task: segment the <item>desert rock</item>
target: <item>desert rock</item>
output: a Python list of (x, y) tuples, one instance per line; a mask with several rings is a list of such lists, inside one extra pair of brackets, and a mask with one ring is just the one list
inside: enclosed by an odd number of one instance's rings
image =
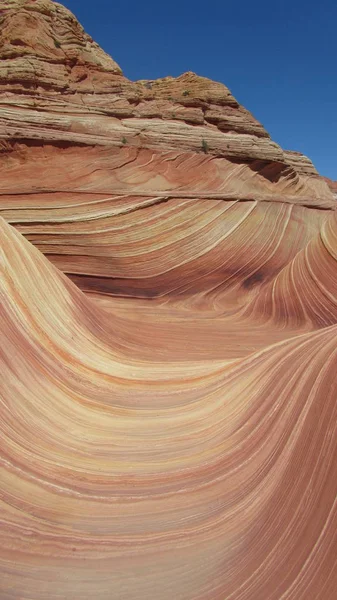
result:
[(335, 184), (320, 176), (309, 159), (297, 152), (282, 149), (224, 85), (192, 73), (157, 80), (130, 82), (117, 64), (94, 42), (67, 8), (50, 0), (2, 0), (0, 14), (0, 550), (0, 599), (11, 600), (335, 600), (337, 580), (337, 442), (337, 229)]

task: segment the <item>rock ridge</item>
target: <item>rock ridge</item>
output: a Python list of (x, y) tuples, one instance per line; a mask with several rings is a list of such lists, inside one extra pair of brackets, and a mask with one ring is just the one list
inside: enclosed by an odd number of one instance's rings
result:
[(176, 78), (168, 77), (156, 80), (128, 81), (115, 61), (102, 50), (84, 30), (74, 15), (62, 5), (51, 0), (3, 0), (0, 15), (0, 103), (1, 110), (0, 140), (41, 140), (52, 143), (58, 141), (76, 144), (111, 146), (128, 145), (162, 150), (179, 148), (248, 163), (259, 161), (274, 163), (274, 173), (318, 175), (310, 160), (300, 154), (286, 153), (270, 137), (267, 131), (244, 107), (240, 106), (226, 86), (189, 72)]

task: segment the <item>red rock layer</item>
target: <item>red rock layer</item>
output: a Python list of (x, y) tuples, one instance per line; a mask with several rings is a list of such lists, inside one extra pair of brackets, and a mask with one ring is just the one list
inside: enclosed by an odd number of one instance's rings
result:
[[(302, 283), (295, 268), (289, 282), (303, 291), (303, 297), (316, 301), (315, 319), (306, 321), (301, 332), (302, 302), (298, 301), (299, 317), (292, 329), (280, 316), (280, 302), (275, 295), (264, 307), (274, 325), (261, 322), (261, 307), (248, 302), (249, 314), (235, 316), (228, 306), (217, 319), (196, 305), (137, 307), (144, 338), (137, 339), (138, 322), (127, 303), (108, 312), (90, 301), (9, 225), (1, 224), (2, 269), (0, 281), (2, 298), (1, 333), (5, 342), (1, 347), (1, 503), (0, 586), (2, 598), (165, 598), (324, 598), (333, 599), (336, 582), (337, 469), (336, 442), (336, 300), (337, 270), (330, 248), (336, 248), (337, 227), (335, 218), (324, 229), (324, 247), (313, 241)], [(176, 336), (179, 321), (183, 328), (184, 358)], [(169, 343), (161, 357), (159, 341), (164, 333)], [(318, 283), (307, 276), (320, 263)], [(188, 330), (205, 350), (199, 353)], [(240, 327), (246, 330), (240, 341)]]
[(168, 77), (153, 81), (132, 82), (123, 76), (120, 68), (85, 32), (74, 16), (60, 4), (45, 0), (3, 0), (0, 18), (0, 103), (1, 109), (0, 140), (35, 140), (92, 145), (119, 146), (125, 145), (138, 148), (191, 150), (248, 162), (274, 180), (298, 173), (318, 175), (310, 160), (297, 153), (284, 152), (276, 143), (272, 142), (264, 127), (245, 109), (235, 99), (225, 86), (193, 73), (186, 73), (177, 78)]
[(326, 181), (326, 182), (331, 190), (335, 195), (336, 197), (337, 191), (337, 181), (334, 181), (325, 177), (322, 178)]
[(306, 156), (282, 150), (247, 110), (240, 106), (226, 87), (191, 73), (155, 81), (129, 82), (115, 62), (100, 49), (66, 8), (49, 0), (3, 0), (0, 13), (0, 267), (0, 600), (172, 600), (334, 600), (336, 587), (337, 523), (336, 369), (337, 365), (337, 226), (334, 194)]
[[(130, 275), (121, 268), (105, 233), (119, 228), (121, 213), (138, 211), (133, 216), (137, 221), (140, 214), (146, 219), (157, 213), (187, 199), (193, 200), (194, 211), (212, 201), (215, 208), (219, 202), (256, 201), (280, 202), (327, 209), (336, 207), (333, 195), (310, 161), (298, 153), (283, 151), (249, 112), (239, 105), (226, 86), (191, 73), (154, 81), (131, 82), (123, 76), (120, 68), (85, 32), (74, 16), (62, 6), (49, 0), (4, 0), (0, 19), (0, 142), (2, 146), (0, 157), (0, 215), (19, 227), (59, 267), (74, 278), (83, 288), (128, 294), (134, 283), (114, 281)], [(137, 284), (138, 288), (153, 288), (151, 278), (160, 274), (157, 267), (147, 260), (146, 285)], [(215, 241), (209, 224), (209, 240), (204, 239), (204, 249)], [(166, 287), (158, 283), (153, 290), (154, 296), (163, 293)], [(175, 226), (165, 233), (166, 224), (163, 218), (163, 233), (168, 241)], [(133, 228), (128, 237), (137, 254), (137, 240), (132, 241)], [(148, 239), (147, 248), (156, 248), (156, 240)], [(139, 213), (139, 208), (150, 207), (146, 213)], [(100, 241), (102, 233), (105, 237), (104, 248)], [(194, 224), (195, 238), (199, 227)], [(86, 250), (78, 252), (78, 244)]]
[[(72, 276), (82, 288), (120, 295), (160, 296), (181, 287), (196, 292), (197, 284), (191, 289), (190, 282), (198, 279), (197, 274), (210, 271), (210, 285), (221, 283), (244, 269), (248, 278), (257, 267), (256, 262), (250, 267), (254, 254), (245, 266), (247, 251), (245, 244), (251, 244), (266, 263), (263, 276), (269, 278), (289, 260), (308, 240), (334, 205), (334, 201), (326, 191), (324, 182), (308, 177), (308, 185), (303, 185), (303, 178), (290, 182), (286, 179), (274, 184), (247, 165), (189, 152), (159, 152), (126, 148), (103, 150), (96, 148), (34, 148), (18, 147), (16, 151), (1, 158), (0, 214), (22, 232), (62, 270)], [(236, 261), (233, 265), (232, 247), (236, 249)], [(284, 235), (288, 247), (280, 242)]]

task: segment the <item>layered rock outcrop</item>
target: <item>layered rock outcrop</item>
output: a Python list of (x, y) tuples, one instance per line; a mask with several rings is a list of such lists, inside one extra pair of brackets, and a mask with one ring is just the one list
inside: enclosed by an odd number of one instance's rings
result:
[(1, 120), (0, 139), (57, 141), (69, 144), (120, 146), (124, 143), (129, 147), (159, 149), (176, 149), (197, 152), (203, 151), (213, 155), (241, 161), (264, 161), (278, 164), (277, 174), (283, 170), (313, 175), (317, 173), (308, 159), (299, 154), (286, 153), (274, 142), (261, 124), (246, 109), (242, 108), (225, 86), (188, 72), (177, 78), (167, 77), (161, 80), (132, 82), (124, 77), (120, 68), (85, 32), (74, 16), (60, 4), (45, 0), (4, 0), (2, 4), (0, 27), (0, 80)]
[[(119, 213), (165, 202), (167, 207), (186, 200), (195, 200), (194, 209), (208, 201), (276, 201), (316, 208), (333, 209), (335, 203), (331, 191), (307, 158), (298, 153), (283, 151), (249, 112), (239, 105), (226, 86), (191, 73), (154, 81), (131, 82), (123, 76), (120, 68), (85, 32), (74, 16), (60, 4), (45, 0), (15, 0), (3, 2), (0, 27), (0, 142), (2, 146), (0, 157), (0, 215), (18, 227), (59, 266), (81, 285), (113, 294), (118, 287), (113, 280), (120, 277), (118, 269), (107, 267), (106, 256), (115, 264), (112, 246), (107, 246), (103, 256), (99, 240), (102, 231), (113, 228)], [(85, 247), (86, 261), (72, 247), (67, 249), (64, 241), (74, 237)], [(92, 237), (81, 242), (81, 232)]]
[[(198, 293), (164, 305), (92, 302), (10, 225), (0, 221), (1, 263), (0, 282), (1, 380), (1, 497), (0, 588), (2, 598), (71, 599), (146, 598), (256, 598), (334, 598), (335, 588), (337, 460), (336, 433), (337, 279), (336, 258), (337, 225), (335, 215), (307, 247), (259, 294), (251, 294), (254, 280), (240, 279), (245, 292), (242, 310), (234, 310), (230, 291), (210, 284), (200, 271), (194, 270)], [(230, 257), (238, 284), (241, 272), (234, 253)], [(247, 245), (246, 252), (258, 263), (258, 255)]]
[(337, 192), (337, 181), (332, 180), (328, 178), (324, 177), (323, 179), (325, 180), (328, 185), (328, 186), (335, 196), (336, 198)]
[(0, 600), (173, 600), (334, 600), (336, 587), (337, 397), (337, 225), (333, 184), (320, 177), (309, 159), (296, 152), (283, 151), (224, 85), (190, 73), (154, 81), (130, 82), (117, 64), (95, 43), (66, 8), (49, 0), (3, 0), (0, 9), (0, 294)]

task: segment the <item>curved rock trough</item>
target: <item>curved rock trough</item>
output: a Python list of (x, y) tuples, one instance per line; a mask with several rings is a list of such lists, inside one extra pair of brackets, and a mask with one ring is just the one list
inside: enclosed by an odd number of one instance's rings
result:
[(99, 48), (68, 10), (50, 0), (2, 0), (0, 14), (0, 430), (0, 599), (9, 600), (335, 600), (337, 580), (337, 435), (337, 222), (333, 182), (326, 183), (306, 156), (282, 150), (225, 86), (191, 73), (154, 81), (129, 82), (117, 64)]

